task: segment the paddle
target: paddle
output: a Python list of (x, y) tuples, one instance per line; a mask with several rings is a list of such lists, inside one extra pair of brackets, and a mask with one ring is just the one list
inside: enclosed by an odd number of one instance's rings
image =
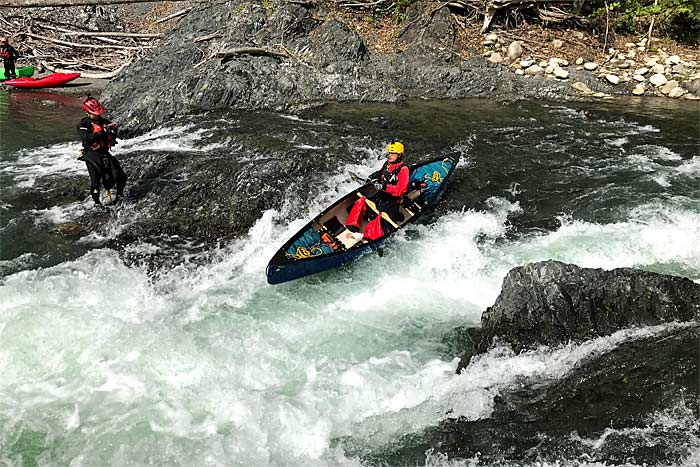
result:
[(368, 181), (364, 178), (353, 172), (349, 172), (350, 177), (353, 181), (364, 184), (368, 183)]

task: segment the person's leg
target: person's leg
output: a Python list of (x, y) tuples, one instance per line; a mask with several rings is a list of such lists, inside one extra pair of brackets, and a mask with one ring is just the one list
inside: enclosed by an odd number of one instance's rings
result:
[(347, 220), (345, 224), (348, 229), (354, 232), (358, 232), (366, 209), (365, 199), (360, 197), (354, 204), (348, 216)]
[(5, 73), (6, 78), (12, 79), (16, 78), (15, 63), (13, 60), (6, 65), (6, 75)]
[(127, 177), (117, 159), (112, 156), (110, 158), (111, 160), (117, 193), (116, 194), (115, 202), (121, 199), (123, 196), (124, 189), (127, 181)]
[(86, 162), (86, 164), (90, 178), (90, 193), (93, 200), (97, 205), (101, 205), (100, 196), (100, 180), (101, 178), (99, 170), (90, 162)]

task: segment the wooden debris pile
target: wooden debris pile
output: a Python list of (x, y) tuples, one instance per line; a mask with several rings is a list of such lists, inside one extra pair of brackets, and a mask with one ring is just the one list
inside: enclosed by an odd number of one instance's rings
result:
[(106, 32), (85, 29), (72, 24), (67, 24), (43, 18), (33, 18), (30, 14), (19, 14), (0, 16), (0, 34), (9, 36), (11, 42), (20, 53), (18, 65), (31, 64), (37, 66), (39, 71), (64, 72), (81, 72), (83, 77), (97, 79), (108, 79), (113, 77), (134, 60), (146, 54), (148, 50), (155, 47), (160, 38), (160, 34), (133, 33), (117, 31)]

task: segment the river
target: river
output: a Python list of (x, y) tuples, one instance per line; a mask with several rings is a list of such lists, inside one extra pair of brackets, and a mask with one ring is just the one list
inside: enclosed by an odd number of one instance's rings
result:
[[(297, 115), (266, 113), (203, 116), (123, 141), (114, 151), (118, 158), (136, 150), (204, 157), (211, 151), (229, 151), (233, 159), (252, 137), (325, 158), (328, 135), (342, 140), (357, 153), (356, 161), (320, 178), (320, 198), (301, 193), (277, 209), (266, 210), (244, 236), (212, 246), (181, 238), (146, 238), (117, 248), (111, 241), (134, 219), (149, 214), (135, 202), (109, 218), (101, 230), (76, 237), (62, 235), (55, 229), (90, 212), (87, 171), (79, 160), (74, 128), (82, 115), (76, 98), (53, 95), (0, 91), (0, 466), (292, 466), (363, 465), (343, 447), (369, 451), (408, 433), (415, 433), (447, 416), (489, 417), (495, 395), (523, 382), (562, 378), (578, 362), (642, 331), (632, 329), (590, 342), (516, 355), (492, 352), (458, 376), (454, 373), (458, 360), (445, 337), (456, 326), (478, 325), (482, 311), (494, 303), (508, 269), (532, 261), (552, 259), (598, 268), (633, 267), (700, 280), (700, 126), (697, 102), (649, 99), (571, 103), (521, 102), (505, 104), (487, 100), (416, 102), (398, 105), (338, 104)], [(409, 158), (429, 155), (437, 148), (462, 151), (462, 159), (438, 213), (393, 239), (381, 255), (368, 255), (346, 267), (277, 286), (266, 285), (264, 271), (268, 260), (287, 238), (327, 204), (355, 186), (348, 172), (369, 173), (379, 167), (389, 136), (405, 141)], [(682, 408), (653, 415), (649, 430), (616, 434), (652, 447), (670, 425), (699, 430), (691, 412)], [(38, 181), (85, 176), (85, 201), (56, 206), (40, 196)], [(610, 432), (580, 442), (588, 446), (585, 456), (541, 459), (538, 465), (637, 465), (633, 456), (624, 462), (604, 458)], [(132, 258), (162, 252), (178, 259), (155, 269)], [(693, 435), (685, 464), (700, 462), (700, 439)], [(427, 465), (471, 465), (428, 455)], [(356, 129), (375, 121), (377, 134), (369, 139)]]

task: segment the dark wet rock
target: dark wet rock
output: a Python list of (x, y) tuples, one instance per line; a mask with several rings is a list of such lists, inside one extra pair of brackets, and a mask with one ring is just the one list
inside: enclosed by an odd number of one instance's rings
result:
[[(655, 328), (648, 333), (623, 342), (609, 352), (592, 356), (583, 361), (561, 380), (526, 383), (496, 398), (494, 410), (489, 418), (480, 420), (448, 419), (423, 432), (406, 435), (387, 446), (372, 450), (353, 452), (372, 465), (425, 465), (426, 452), (443, 455), (450, 459), (478, 459), (477, 465), (545, 463), (586, 458), (587, 462), (678, 465), (689, 455), (688, 447), (696, 443), (700, 433), (697, 423), (698, 369), (700, 325), (694, 324), (671, 324), (664, 328)], [(663, 419), (672, 419), (674, 423), (665, 424)]]
[[(446, 358), (451, 358), (457, 355), (462, 355), (461, 362), (469, 362), (472, 356), (478, 353), (478, 346), (481, 336), (481, 328), (475, 327), (465, 327), (456, 327), (445, 335), (442, 341), (445, 346), (444, 354)], [(461, 367), (458, 367), (457, 372), (460, 373)]]
[(693, 80), (685, 83), (682, 83), (686, 90), (696, 95), (700, 95), (700, 78), (697, 78)]
[(78, 223), (74, 222), (67, 222), (56, 225), (56, 231), (62, 235), (71, 236), (79, 236), (84, 233), (84, 229), (82, 225)]
[(628, 268), (609, 270), (583, 268), (555, 260), (530, 264), (512, 269), (505, 278), (501, 293), (492, 307), (488, 308), (482, 315), (482, 336), (479, 346), (480, 351), (485, 351), (496, 340), (509, 344), (517, 351), (542, 344), (551, 345), (607, 335), (618, 330), (638, 325), (651, 325), (672, 321), (700, 320), (700, 286), (686, 278), (659, 274)]
[[(337, 20), (321, 22), (316, 7), (291, 3), (274, 4), (274, 8), (251, 2), (233, 1), (195, 4), (193, 11), (171, 31), (151, 54), (136, 62), (109, 84), (103, 95), (108, 106), (115, 110), (114, 117), (137, 131), (156, 127), (177, 116), (215, 110), (297, 110), (331, 101), (368, 101), (397, 102), (410, 98), (440, 99), (470, 97), (490, 97), (498, 99), (579, 97), (566, 82), (533, 79), (517, 76), (505, 67), (491, 64), (480, 57), (463, 59), (456, 49), (458, 28), (448, 10), (441, 9), (430, 14), (416, 10), (407, 19), (400, 38), (405, 50), (383, 54), (370, 52), (361, 37), (345, 24)], [(237, 54), (216, 59), (215, 52), (242, 47), (267, 48), (290, 56)], [(590, 88), (618, 94), (623, 91), (591, 81)], [(219, 32), (222, 37), (195, 43), (195, 39)]]

